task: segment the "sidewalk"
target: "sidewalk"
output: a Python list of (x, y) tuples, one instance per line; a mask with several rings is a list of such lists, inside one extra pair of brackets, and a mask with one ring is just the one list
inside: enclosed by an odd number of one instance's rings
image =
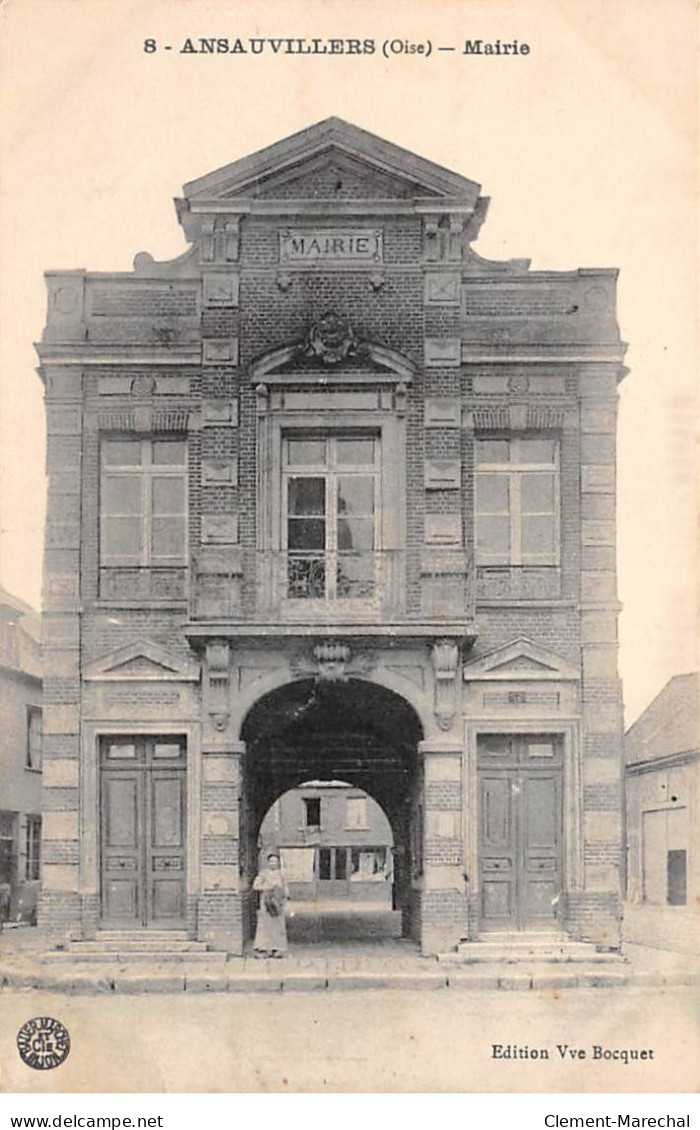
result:
[(37, 928), (7, 929), (0, 937), (0, 989), (37, 989), (48, 991), (91, 994), (114, 993), (164, 993), (334, 991), (397, 988), (407, 990), (513, 990), (528, 991), (600, 987), (700, 985), (700, 960), (664, 951), (647, 951), (645, 947), (630, 947), (623, 960), (595, 966), (577, 962), (556, 964), (517, 963), (455, 967), (439, 963), (434, 957), (422, 957), (407, 940), (385, 939), (379, 942), (293, 946), (288, 957), (278, 960), (230, 957), (224, 964), (208, 966), (206, 962), (146, 963), (78, 962), (53, 965), (45, 960), (48, 945)]

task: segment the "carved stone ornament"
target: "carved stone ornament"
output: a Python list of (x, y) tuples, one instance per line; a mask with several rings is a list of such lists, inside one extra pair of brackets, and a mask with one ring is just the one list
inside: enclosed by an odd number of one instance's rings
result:
[(308, 332), (305, 340), (299, 348), (299, 352), (306, 357), (316, 357), (326, 365), (334, 365), (349, 357), (355, 356), (362, 345), (354, 332), (347, 319), (343, 318), (334, 311), (330, 310), (324, 313), (318, 321), (313, 324)]
[(346, 666), (350, 659), (351, 655), (350, 649), (347, 645), (333, 642), (325, 642), (313, 648), (313, 654), (319, 667), (317, 677), (320, 682), (347, 682), (347, 675)]
[(435, 682), (435, 690), (434, 713), (440, 730), (449, 730), (452, 726), (456, 709), (457, 672), (459, 663), (459, 647), (456, 641), (449, 639), (436, 640), (432, 649), (432, 659)]
[(313, 678), (320, 683), (346, 682), (351, 677), (367, 678), (376, 665), (375, 655), (367, 653), (353, 653), (348, 645), (335, 641), (324, 641), (314, 647), (311, 654), (305, 653), (294, 656), (290, 662), (291, 673), (297, 678)]
[(131, 394), (136, 397), (148, 398), (154, 395), (157, 385), (156, 378), (149, 374), (139, 374), (132, 379), (131, 384)]
[(207, 710), (213, 726), (217, 732), (222, 732), (227, 729), (230, 717), (229, 695), (230, 691), (230, 644), (224, 640), (213, 640), (207, 643), (206, 651), (207, 695)]

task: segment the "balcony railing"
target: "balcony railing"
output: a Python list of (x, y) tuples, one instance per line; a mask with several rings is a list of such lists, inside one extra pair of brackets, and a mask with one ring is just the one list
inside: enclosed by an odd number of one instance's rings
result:
[(399, 549), (366, 552), (343, 552), (323, 555), (311, 552), (252, 552), (244, 567), (239, 561), (227, 571), (212, 572), (195, 566), (191, 610), (193, 619), (253, 618), (259, 620), (381, 620), (401, 616), (405, 610), (405, 552)]

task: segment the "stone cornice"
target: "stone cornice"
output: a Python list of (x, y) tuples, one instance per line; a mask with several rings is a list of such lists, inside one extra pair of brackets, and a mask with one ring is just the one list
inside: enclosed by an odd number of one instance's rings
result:
[(213, 638), (247, 640), (310, 638), (339, 639), (376, 639), (390, 642), (414, 640), (430, 641), (447, 637), (472, 643), (477, 638), (478, 630), (475, 621), (445, 618), (439, 621), (424, 620), (412, 622), (403, 621), (359, 622), (306, 622), (219, 621), (188, 623), (184, 632), (191, 641), (202, 641)]
[(461, 364), (566, 363), (591, 363), (621, 365), (628, 346), (623, 342), (572, 344), (551, 343), (533, 344), (495, 344), (462, 342), (461, 351)]
[(35, 348), (43, 366), (104, 366), (117, 367), (121, 365), (132, 366), (137, 365), (174, 367), (179, 366), (199, 367), (201, 363), (201, 343), (195, 342), (190, 344), (174, 347), (151, 347), (140, 345), (77, 343), (62, 344), (50, 343), (35, 343)]
[[(673, 767), (691, 763), (700, 759), (700, 750), (691, 750), (660, 756), (646, 761), (628, 762), (625, 766), (625, 773), (635, 775), (673, 768)], [(669, 801), (668, 808), (673, 807)]]
[(380, 216), (469, 215), (473, 213), (473, 205), (469, 199), (451, 198), (443, 200), (438, 198), (390, 199), (385, 198), (348, 200), (322, 199), (258, 199), (242, 197), (229, 199), (204, 198), (189, 202), (179, 199), (175, 201), (180, 221), (186, 224), (188, 216), (220, 215), (237, 216), (248, 215), (305, 217)]

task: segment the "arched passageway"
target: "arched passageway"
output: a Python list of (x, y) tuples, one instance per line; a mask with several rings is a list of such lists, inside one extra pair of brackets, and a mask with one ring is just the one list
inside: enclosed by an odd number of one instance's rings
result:
[(271, 849), (279, 853), (289, 892), (287, 931), (290, 944), (342, 942), (381, 942), (401, 936), (401, 912), (395, 909), (394, 876), (394, 838), (389, 820), (380, 805), (364, 790), (347, 782), (315, 779), (306, 781), (282, 794), (268, 810), (262, 823), (258, 840), (258, 867), (263, 869)]
[[(402, 935), (417, 938), (418, 930), (412, 886), (415, 854), (422, 835), (422, 788), (417, 751), (423, 732), (415, 710), (396, 693), (360, 679), (328, 684), (307, 679), (286, 685), (262, 697), (249, 711), (241, 732), (246, 748), (243, 770), (242, 811), (242, 869), (248, 881), (256, 874), (261, 828), (267, 812), (282, 795), (308, 781), (341, 781), (367, 794), (380, 805), (390, 825), (392, 840), (392, 910), (399, 912)], [(252, 928), (252, 914), (249, 915), (248, 935)]]

